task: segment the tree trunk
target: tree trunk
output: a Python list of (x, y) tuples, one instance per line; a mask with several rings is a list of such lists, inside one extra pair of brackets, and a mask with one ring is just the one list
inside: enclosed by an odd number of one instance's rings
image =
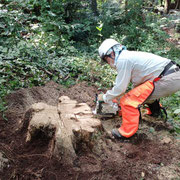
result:
[(91, 7), (92, 11), (96, 17), (97, 16), (99, 15), (97, 7), (97, 1), (95, 0), (91, 0)]
[(165, 0), (165, 5), (164, 10), (166, 14), (168, 14), (170, 9), (171, 1), (172, 0)]
[(176, 6), (175, 9), (180, 9), (180, 0), (176, 0), (175, 3)]
[(128, 0), (125, 0), (125, 11), (127, 14), (128, 6)]

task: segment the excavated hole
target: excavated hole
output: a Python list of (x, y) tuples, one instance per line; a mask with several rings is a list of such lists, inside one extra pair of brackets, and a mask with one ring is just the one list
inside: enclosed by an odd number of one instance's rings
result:
[(48, 143), (49, 145), (50, 140), (54, 137), (55, 133), (55, 128), (44, 127), (40, 127), (40, 128), (35, 130), (33, 133), (32, 135), (31, 133), (31, 141), (29, 142), (34, 143), (38, 142), (39, 145), (43, 146), (47, 146)]

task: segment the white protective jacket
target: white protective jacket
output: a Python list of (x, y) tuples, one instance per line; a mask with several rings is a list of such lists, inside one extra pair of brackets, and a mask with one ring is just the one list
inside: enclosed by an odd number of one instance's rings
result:
[(143, 83), (148, 80), (152, 80), (159, 76), (164, 69), (165, 67), (171, 60), (164, 58), (154, 54), (145, 52), (133, 51), (123, 50), (120, 55), (115, 65), (116, 65), (117, 75), (115, 82), (115, 84), (112, 90), (108, 90), (103, 96), (104, 101), (111, 104), (113, 99), (120, 96), (124, 94), (127, 88), (129, 83), (132, 82), (134, 87), (135, 87)]

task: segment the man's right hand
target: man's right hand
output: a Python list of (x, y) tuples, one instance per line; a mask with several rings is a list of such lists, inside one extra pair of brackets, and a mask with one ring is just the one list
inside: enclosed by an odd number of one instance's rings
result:
[(103, 96), (105, 94), (99, 94), (98, 97), (98, 101), (104, 101)]

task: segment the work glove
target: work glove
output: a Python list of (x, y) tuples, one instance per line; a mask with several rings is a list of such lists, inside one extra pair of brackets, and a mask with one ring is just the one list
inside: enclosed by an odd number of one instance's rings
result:
[(100, 101), (104, 102), (103, 95), (105, 94), (99, 94), (98, 97), (98, 101)]

